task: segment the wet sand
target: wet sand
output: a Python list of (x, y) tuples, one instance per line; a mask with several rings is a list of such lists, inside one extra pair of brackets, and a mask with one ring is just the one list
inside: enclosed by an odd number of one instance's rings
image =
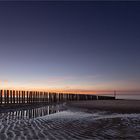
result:
[(80, 108), (86, 108), (91, 110), (95, 109), (104, 110), (115, 112), (128, 113), (140, 113), (140, 100), (94, 100), (92, 101), (78, 101), (68, 102), (67, 105)]
[(115, 139), (113, 140), (124, 139), (131, 140), (140, 139), (140, 113), (115, 113), (108, 111), (89, 109), (81, 107), (79, 108), (72, 106), (63, 104), (58, 106), (46, 106), (39, 108), (31, 110), (29, 112), (25, 110), (21, 111), (7, 112), (0, 114), (0, 140), (47, 140), (94, 140), (102, 140)]

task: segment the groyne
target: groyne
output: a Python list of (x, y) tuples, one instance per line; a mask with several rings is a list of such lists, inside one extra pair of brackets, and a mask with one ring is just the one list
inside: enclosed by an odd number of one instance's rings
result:
[(91, 100), (113, 100), (116, 98), (113, 96), (103, 96), (88, 94), (64, 93), (55, 93), (51, 92), (37, 91), (33, 91), (15, 90), (0, 90), (0, 105), (17, 104), (27, 104), (44, 103), (50, 103), (59, 102), (68, 101)]

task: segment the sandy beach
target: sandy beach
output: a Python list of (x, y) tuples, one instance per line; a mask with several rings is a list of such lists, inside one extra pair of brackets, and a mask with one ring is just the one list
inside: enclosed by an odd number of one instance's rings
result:
[(84, 108), (92, 110), (96, 109), (100, 110), (104, 110), (116, 112), (129, 113), (139, 113), (140, 111), (140, 100), (94, 100), (92, 101), (78, 101), (68, 102), (67, 105), (80, 108)]
[[(48, 105), (43, 107), (24, 110), (14, 110), (7, 112), (0, 113), (0, 140), (32, 140), (30, 139), (39, 140), (47, 140), (45, 139), (52, 140), (90, 140), (92, 139), (99, 140), (115, 139), (113, 140), (124, 139), (131, 140), (140, 139), (140, 113), (132, 112), (122, 112), (124, 113), (118, 112), (111, 112), (106, 110), (100, 109), (104, 105), (105, 109), (109, 108), (113, 101), (80, 101), (78, 102), (73, 102), (65, 103), (57, 105)], [(119, 103), (119, 107), (124, 106), (123, 110), (125, 109), (127, 110), (131, 105), (131, 110), (136, 105), (137, 108), (139, 101), (132, 101), (134, 102), (121, 100), (115, 102), (112, 107), (119, 109), (115, 105)], [(100, 104), (100, 105), (97, 111), (93, 106)], [(132, 108), (131, 104), (135, 103)]]

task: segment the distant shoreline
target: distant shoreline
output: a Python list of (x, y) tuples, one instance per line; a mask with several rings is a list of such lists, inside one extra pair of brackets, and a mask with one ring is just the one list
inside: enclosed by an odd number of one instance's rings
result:
[(93, 110), (98, 109), (96, 110), (101, 110), (114, 112), (129, 113), (140, 113), (140, 100), (95, 100), (91, 101), (76, 101), (68, 102), (67, 105), (72, 107), (83, 108)]

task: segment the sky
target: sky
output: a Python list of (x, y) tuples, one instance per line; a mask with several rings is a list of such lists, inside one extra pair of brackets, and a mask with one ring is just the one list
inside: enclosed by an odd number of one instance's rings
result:
[(53, 2), (20, 2), (22, 1), (12, 2), (0, 2), (0, 88), (17, 88), (50, 90), (75, 91), (111, 91), (115, 90), (132, 91), (140, 91), (140, 2), (98, 2), (94, 1), (84, 2), (75, 2), (77, 1), (65, 2)]

